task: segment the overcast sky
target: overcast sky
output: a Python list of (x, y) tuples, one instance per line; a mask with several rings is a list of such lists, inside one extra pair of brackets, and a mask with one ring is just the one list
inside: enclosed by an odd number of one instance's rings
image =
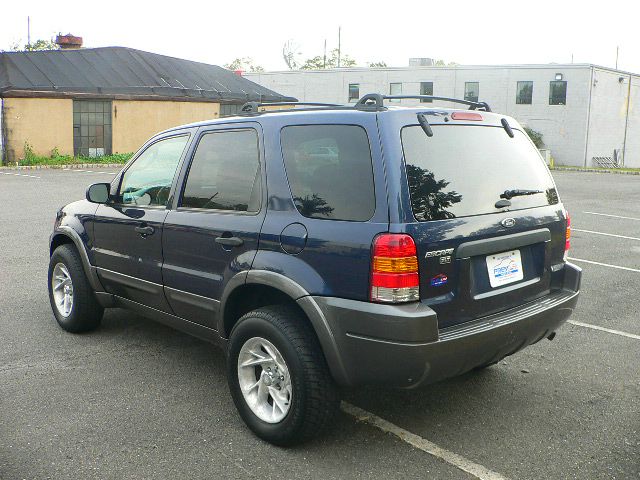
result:
[(237, 57), (251, 57), (267, 70), (286, 70), (281, 53), (283, 43), (292, 38), (300, 47), (301, 59), (322, 54), (325, 38), (329, 49), (337, 46), (338, 26), (342, 26), (342, 51), (353, 57), (363, 66), (372, 61), (384, 61), (390, 66), (407, 66), (409, 57), (429, 57), (468, 64), (570, 63), (573, 55), (574, 63), (593, 63), (611, 67), (615, 66), (616, 46), (620, 45), (619, 68), (640, 73), (640, 51), (638, 16), (631, 1), (609, 0), (605, 2), (531, 0), (527, 1), (455, 0), (447, 2), (359, 1), (257, 1), (157, 2), (111, 0), (96, 2), (89, 0), (72, 3), (32, 0), (26, 3), (5, 1), (0, 7), (0, 49), (7, 49), (15, 42), (25, 43), (27, 39), (27, 16), (31, 16), (31, 39), (50, 38), (59, 32), (83, 36), (85, 47), (124, 46), (223, 66)]

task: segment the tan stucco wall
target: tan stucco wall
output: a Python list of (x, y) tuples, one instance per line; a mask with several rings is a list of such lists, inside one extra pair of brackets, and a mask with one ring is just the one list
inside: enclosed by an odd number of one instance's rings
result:
[(136, 151), (153, 135), (163, 130), (183, 124), (209, 119), (218, 118), (220, 109), (220, 105), (216, 103), (194, 102), (148, 101), (136, 101), (114, 100), (112, 104), (112, 152), (117, 153), (127, 153)]
[(21, 98), (4, 98), (3, 102), (4, 106), (4, 125), (7, 143), (6, 147), (7, 161), (15, 162), (24, 157), (24, 146), (27, 141), (35, 154), (49, 156), (54, 148), (58, 149), (59, 153), (73, 155), (73, 103), (71, 99)]

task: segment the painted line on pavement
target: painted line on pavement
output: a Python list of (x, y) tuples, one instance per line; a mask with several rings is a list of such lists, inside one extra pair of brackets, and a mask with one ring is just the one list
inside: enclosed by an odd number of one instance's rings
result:
[(445, 449), (421, 437), (391, 423), (384, 419), (351, 404), (343, 401), (340, 408), (346, 413), (359, 421), (370, 425), (386, 433), (390, 433), (405, 442), (420, 450), (425, 452), (481, 480), (505, 480), (507, 478), (489, 469), (455, 453)]
[(575, 232), (589, 233), (592, 234), (608, 236), (613, 237), (640, 241), (640, 238), (636, 237), (627, 236), (600, 232), (595, 231), (572, 228), (571, 230)]
[(38, 176), (23, 174), (14, 173), (6, 172), (0, 172), (1, 173), (5, 175), (10, 175), (23, 177), (36, 178), (41, 178)]
[(602, 216), (631, 220), (640, 221), (640, 218), (631, 217), (616, 215), (608, 214), (593, 212), (584, 211), (583, 213), (588, 214)]
[(577, 258), (573, 257), (569, 257), (569, 259), (574, 261), (597, 265), (611, 268), (640, 273), (640, 269), (615, 265), (604, 263)]
[(607, 328), (572, 320), (568, 320), (568, 323), (575, 325), (592, 329), (605, 332), (630, 338), (640, 340), (640, 335), (633, 334), (617, 330)]
[(97, 171), (78, 169), (65, 168), (62, 170), (66, 171), (82, 173), (86, 173), (105, 174), (114, 175), (118, 173), (116, 172), (111, 172)]

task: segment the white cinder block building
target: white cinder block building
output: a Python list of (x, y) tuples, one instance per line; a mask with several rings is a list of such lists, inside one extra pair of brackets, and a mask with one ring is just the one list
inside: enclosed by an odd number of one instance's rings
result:
[[(524, 125), (543, 134), (543, 140), (558, 165), (595, 166), (594, 156), (616, 158), (627, 167), (640, 167), (640, 108), (634, 108), (634, 100), (640, 96), (640, 75), (588, 64), (551, 64), (546, 65), (466, 66), (446, 67), (346, 68), (325, 70), (246, 73), (247, 78), (265, 87), (305, 101), (336, 103), (356, 102), (357, 98), (367, 93), (404, 94), (424, 94), (484, 101), (490, 105), (493, 111), (513, 116)], [(400, 100), (396, 104), (411, 106), (420, 105), (420, 100)], [(452, 106), (436, 101), (435, 105)]]

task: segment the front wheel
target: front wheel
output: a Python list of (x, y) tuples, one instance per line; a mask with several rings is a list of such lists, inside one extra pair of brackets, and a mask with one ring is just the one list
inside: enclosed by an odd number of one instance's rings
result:
[(64, 330), (75, 333), (93, 330), (100, 325), (104, 310), (97, 301), (84, 271), (80, 257), (74, 246), (68, 244), (64, 244), (55, 249), (50, 259), (48, 275), (49, 298), (54, 315), (58, 323)]
[(278, 445), (290, 445), (308, 440), (321, 432), (335, 415), (339, 402), (339, 395), (314, 332), (298, 310), (288, 306), (269, 306), (249, 312), (240, 319), (231, 332), (228, 354), (227, 373), (230, 390), (235, 404), (243, 420), (258, 437)]

